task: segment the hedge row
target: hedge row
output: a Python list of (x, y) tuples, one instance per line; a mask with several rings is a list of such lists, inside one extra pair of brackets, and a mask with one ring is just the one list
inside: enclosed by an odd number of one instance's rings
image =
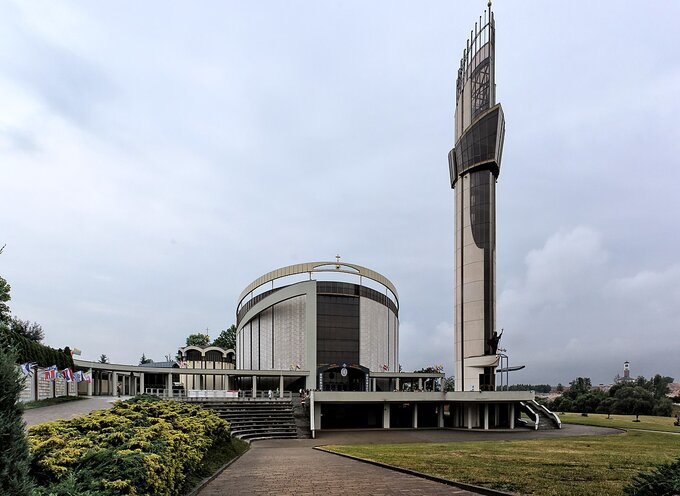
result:
[(198, 469), (204, 457), (213, 444), (228, 442), (230, 438), (230, 425), (213, 413), (194, 405), (180, 402), (143, 400), (143, 401), (118, 403), (110, 410), (96, 411), (81, 417), (32, 426), (28, 433), (30, 449), (33, 457), (31, 471), (41, 489), (37, 494), (122, 495), (180, 495), (186, 478)]
[(3, 326), (0, 326), (0, 337), (3, 345), (12, 347), (17, 354), (17, 359), (19, 363), (25, 363), (30, 362), (35, 363), (41, 367), (49, 367), (56, 364), (60, 370), (67, 368), (74, 368), (73, 360), (69, 351), (59, 350), (38, 343), (16, 333)]

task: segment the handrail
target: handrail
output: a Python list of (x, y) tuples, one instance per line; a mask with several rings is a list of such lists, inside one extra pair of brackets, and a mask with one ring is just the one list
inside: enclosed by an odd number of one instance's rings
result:
[(562, 424), (560, 419), (559, 416), (547, 408), (546, 406), (539, 403), (534, 400), (532, 400), (534, 404), (556, 422), (558, 429), (561, 429)]
[(151, 395), (164, 399), (187, 401), (202, 401), (214, 399), (239, 401), (266, 400), (292, 400), (292, 391), (275, 392), (273, 390), (270, 398), (269, 391), (256, 391), (254, 398), (251, 390), (194, 390), (174, 389), (170, 390), (162, 388), (145, 388), (145, 393)]
[(520, 402), (521, 407), (522, 406), (530, 412), (535, 418), (535, 425), (534, 429), (537, 430), (539, 429), (539, 425), (540, 419), (539, 415), (535, 412), (534, 411), (530, 406), (523, 402)]

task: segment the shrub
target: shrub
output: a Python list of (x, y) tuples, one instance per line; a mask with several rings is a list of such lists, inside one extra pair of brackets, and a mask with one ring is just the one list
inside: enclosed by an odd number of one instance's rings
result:
[(70, 353), (66, 353), (62, 350), (57, 350), (31, 340), (13, 331), (8, 326), (2, 326), (0, 329), (0, 339), (2, 340), (15, 351), (18, 356), (16, 358), (17, 363), (35, 362), (42, 367), (48, 367), (56, 364), (60, 369), (69, 368), (74, 368), (73, 360)]
[(214, 443), (228, 442), (230, 438), (230, 425), (213, 413), (191, 404), (168, 401), (149, 401), (137, 398), (133, 402), (119, 402), (110, 410), (96, 411), (81, 417), (38, 425), (29, 429), (29, 440), (33, 456), (32, 469), (34, 475), (48, 494), (86, 494), (90, 492), (100, 495), (174, 495), (180, 493), (187, 477), (198, 469), (205, 455)]
[(673, 462), (661, 465), (657, 467), (650, 472), (643, 472), (637, 475), (629, 485), (624, 488), (625, 494), (632, 496), (671, 496), (680, 494), (680, 458)]
[(29, 451), (25, 433), (21, 407), (17, 400), (23, 388), (23, 380), (15, 363), (16, 355), (9, 348), (5, 342), (0, 338), (0, 479), (0, 494), (5, 494), (17, 496), (27, 495), (31, 493), (32, 485), (29, 473)]

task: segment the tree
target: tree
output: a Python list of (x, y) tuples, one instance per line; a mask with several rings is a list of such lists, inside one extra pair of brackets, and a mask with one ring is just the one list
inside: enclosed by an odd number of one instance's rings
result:
[(15, 316), (10, 318), (10, 329), (14, 332), (36, 342), (41, 342), (44, 337), (44, 332), (40, 324), (36, 322), (31, 322), (28, 320), (22, 320)]
[(221, 331), (220, 335), (212, 342), (213, 346), (217, 346), (226, 349), (235, 349), (236, 345), (236, 327), (233, 323), (228, 329)]
[(102, 364), (109, 363), (109, 361), (108, 357), (104, 354), (102, 354), (99, 359), (98, 362), (99, 363), (104, 363)]
[(455, 378), (453, 377), (447, 377), (444, 381), (443, 388), (444, 392), (454, 392), (455, 390)]
[(0, 322), (9, 322), (10, 318), (9, 309), (7, 302), (11, 300), (10, 291), (11, 287), (4, 278), (0, 275)]
[(208, 334), (198, 333), (195, 334), (191, 334), (187, 337), (186, 342), (186, 346), (195, 346), (204, 347), (210, 345), (210, 339)]
[(665, 397), (670, 392), (669, 385), (675, 380), (671, 377), (665, 376), (661, 376), (660, 374), (656, 374), (650, 381), (649, 388), (654, 395), (657, 400)]
[(151, 359), (146, 357), (144, 353), (143, 354), (142, 356), (141, 356), (139, 364), (141, 365), (151, 363), (154, 361)]
[(560, 383), (559, 382), (556, 388), (556, 391), (562, 393), (564, 390), (564, 386)]
[(570, 382), (570, 387), (569, 391), (565, 394), (572, 399), (574, 399), (580, 395), (585, 394), (589, 392), (592, 386), (591, 379), (584, 377), (578, 377), (578, 378)]
[(0, 493), (21, 496), (31, 494), (33, 485), (29, 474), (30, 458), (28, 444), (24, 427), (21, 404), (18, 400), (23, 387), (23, 379), (16, 365), (16, 355), (3, 341), (0, 345), (0, 405), (0, 449)]

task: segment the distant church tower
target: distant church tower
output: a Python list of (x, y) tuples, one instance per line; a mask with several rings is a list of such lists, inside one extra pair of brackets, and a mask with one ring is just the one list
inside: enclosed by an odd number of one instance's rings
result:
[(490, 1), (489, 7), (471, 32), (462, 56), (456, 82), (455, 145), (448, 155), (451, 186), (455, 191), (455, 382), (457, 391), (490, 390), (495, 389), (495, 369), (498, 364), (497, 349), (495, 292), (496, 210), (495, 187), (500, 168), (505, 128), (503, 110), (495, 99), (495, 24)]
[(630, 373), (629, 362), (627, 361), (625, 362), (624, 363), (624, 367), (623, 371), (624, 373), (623, 377), (625, 381), (626, 380), (630, 379)]

